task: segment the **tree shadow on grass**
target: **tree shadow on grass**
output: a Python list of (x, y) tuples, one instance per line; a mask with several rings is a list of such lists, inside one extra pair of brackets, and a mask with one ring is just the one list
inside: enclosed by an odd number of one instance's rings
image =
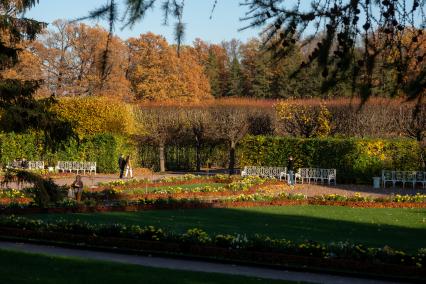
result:
[(35, 217), (47, 220), (54, 220), (60, 218), (85, 221), (93, 223), (115, 223), (144, 225), (152, 225), (181, 233), (191, 228), (200, 228), (212, 235), (221, 233), (254, 235), (258, 234), (298, 241), (311, 240), (326, 243), (341, 241), (364, 244), (371, 247), (382, 247), (386, 245), (395, 248), (413, 252), (422, 247), (426, 247), (426, 210), (416, 209), (382, 209), (321, 206), (294, 206), (292, 207), (263, 207), (226, 209), (221, 208), (174, 210), (160, 210), (137, 212), (119, 212), (87, 214), (56, 214), (36, 215)]

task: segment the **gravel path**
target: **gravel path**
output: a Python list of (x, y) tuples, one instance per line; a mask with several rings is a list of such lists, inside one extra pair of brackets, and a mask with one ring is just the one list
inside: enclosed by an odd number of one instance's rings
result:
[(224, 264), (201, 261), (186, 260), (147, 256), (139, 256), (106, 252), (93, 251), (77, 249), (73, 249), (42, 245), (38, 245), (25, 243), (5, 242), (0, 242), (0, 249), (57, 256), (66, 257), (70, 257), (114, 262), (160, 268), (164, 268), (180, 270), (228, 274), (255, 277), (269, 279), (285, 280), (289, 281), (318, 283), (341, 284), (355, 284), (359, 283), (374, 284), (388, 284), (397, 282), (391, 282), (356, 278), (333, 275), (304, 272), (297, 272), (245, 266), (228, 264)]
[[(293, 190), (284, 182), (281, 186), (272, 186), (272, 191), (279, 192), (300, 193), (309, 196), (316, 196), (324, 194), (335, 194), (347, 196), (351, 196), (357, 194), (364, 196), (379, 197), (386, 197), (386, 196), (399, 194), (404, 195), (408, 194), (410, 195), (414, 195), (418, 193), (422, 194), (426, 194), (426, 189), (419, 187), (414, 189), (410, 187), (404, 189), (400, 187), (393, 188), (391, 187), (375, 189), (370, 185), (346, 185), (348, 184), (340, 185), (331, 185), (331, 186), (319, 184), (297, 184)], [(95, 175), (82, 175), (82, 180), (85, 186), (90, 187), (94, 187), (100, 182), (107, 182), (120, 180), (117, 174), (99, 174)], [(175, 173), (170, 172), (161, 174), (160, 173), (146, 174), (140, 174), (135, 176), (136, 179), (148, 179), (154, 181), (166, 177), (175, 176), (175, 177), (184, 175), (186, 173)], [(70, 174), (65, 176), (54, 178), (55, 182), (60, 185), (69, 185), (75, 180), (75, 174)], [(11, 182), (8, 186), (14, 188), (20, 188), (19, 186)], [(128, 180), (126, 177), (122, 180)]]

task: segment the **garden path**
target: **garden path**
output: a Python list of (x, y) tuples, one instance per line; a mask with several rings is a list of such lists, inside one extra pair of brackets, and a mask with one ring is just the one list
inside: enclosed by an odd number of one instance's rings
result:
[(387, 284), (394, 283), (381, 280), (365, 279), (326, 274), (313, 273), (309, 272), (299, 272), (256, 267), (208, 262), (207, 261), (187, 260), (172, 258), (133, 255), (77, 249), (64, 248), (58, 247), (34, 244), (24, 243), (6, 242), (0, 241), (0, 249), (50, 255), (64, 257), (82, 258), (92, 260), (100, 260), (104, 261), (138, 265), (151, 267), (190, 271), (216, 273), (256, 277), (266, 279), (273, 279), (300, 282), (340, 284), (351, 284), (364, 283), (371, 284)]

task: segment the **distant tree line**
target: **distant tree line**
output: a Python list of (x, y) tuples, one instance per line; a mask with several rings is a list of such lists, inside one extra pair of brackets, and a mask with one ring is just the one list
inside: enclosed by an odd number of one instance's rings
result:
[[(44, 80), (38, 93), (47, 96), (52, 93), (59, 97), (64, 96), (107, 95), (122, 97), (131, 100), (165, 100), (198, 101), (210, 98), (237, 97), (260, 98), (291, 98), (338, 97), (356, 95), (351, 78), (340, 80), (331, 88), (324, 89), (324, 79), (321, 75), (321, 70), (315, 62), (305, 68), (299, 69), (316, 45), (315, 41), (299, 42), (290, 49), (286, 57), (276, 58), (272, 50), (265, 49), (260, 38), (254, 38), (244, 43), (237, 40), (215, 44), (208, 43), (200, 39), (195, 40), (192, 45), (181, 46), (178, 53), (175, 46), (169, 45), (163, 37), (149, 33), (125, 41), (116, 36), (108, 40), (109, 32), (98, 26), (93, 27), (80, 23), (70, 23), (58, 19), (36, 41), (27, 43), (27, 47), (20, 56), (20, 62), (3, 75), (8, 78), (19, 78), (25, 80)], [(392, 91), (397, 81), (394, 73), (384, 68), (374, 70), (372, 86), (376, 95), (385, 97), (395, 95)], [(426, 50), (426, 37), (421, 35), (418, 39), (422, 44), (422, 48)], [(108, 60), (104, 60), (106, 44), (108, 44)], [(421, 72), (420, 66), (413, 66), (413, 72)], [(317, 41), (321, 40), (321, 34)]]

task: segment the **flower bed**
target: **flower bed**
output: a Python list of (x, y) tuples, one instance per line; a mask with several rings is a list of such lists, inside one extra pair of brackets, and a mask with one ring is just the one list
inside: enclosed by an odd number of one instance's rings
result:
[(210, 235), (199, 228), (193, 228), (182, 234), (167, 231), (151, 226), (142, 227), (134, 225), (128, 226), (117, 224), (107, 225), (103, 224), (95, 225), (77, 221), (71, 222), (62, 220), (50, 223), (39, 220), (34, 220), (13, 216), (0, 219), (0, 235), (8, 238), (13, 237), (26, 239), (51, 240), (68, 243), (101, 247), (114, 247), (122, 249), (149, 251), (242, 261), (252, 263), (285, 266), (301, 266), (324, 270), (331, 269), (335, 270), (356, 271), (389, 276), (413, 277), (422, 278), (426, 277), (426, 249), (420, 249), (415, 253), (411, 254), (388, 247), (378, 248), (366, 247), (362, 245), (343, 242), (325, 244), (309, 241), (297, 243), (284, 239), (274, 239), (267, 236), (256, 235), (252, 236), (224, 234)]

